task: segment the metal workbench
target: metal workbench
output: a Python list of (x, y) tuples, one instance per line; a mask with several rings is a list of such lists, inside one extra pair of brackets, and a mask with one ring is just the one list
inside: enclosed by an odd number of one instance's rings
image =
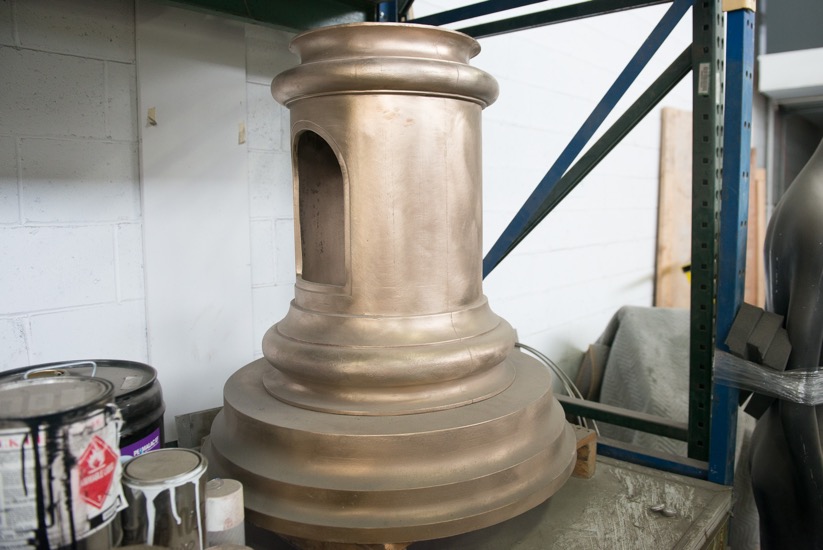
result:
[[(731, 489), (720, 485), (603, 457), (598, 459), (595, 475), (592, 479), (571, 478), (561, 490), (548, 501), (534, 509), (502, 524), (451, 538), (412, 544), (409, 550), (489, 550), (506, 548), (513, 550), (543, 550), (552, 548), (568, 550), (601, 549), (617, 550), (702, 549), (725, 536), (725, 528), (731, 506)], [(663, 504), (675, 513), (675, 517), (667, 517), (649, 508)]]

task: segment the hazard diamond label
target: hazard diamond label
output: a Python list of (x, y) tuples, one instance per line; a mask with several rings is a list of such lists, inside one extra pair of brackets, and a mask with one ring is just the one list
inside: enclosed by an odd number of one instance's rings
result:
[(80, 487), (80, 496), (87, 503), (99, 509), (103, 506), (112, 484), (119, 455), (100, 437), (95, 435), (78, 460)]

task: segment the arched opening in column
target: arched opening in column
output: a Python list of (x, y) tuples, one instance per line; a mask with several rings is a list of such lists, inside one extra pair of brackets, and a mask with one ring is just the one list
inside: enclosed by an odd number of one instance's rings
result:
[(342, 169), (332, 148), (321, 136), (311, 131), (304, 131), (297, 139), (296, 149), (298, 186), (298, 208), (301, 257), (298, 268), (303, 280), (316, 283), (343, 286), (346, 282), (345, 249), (345, 212), (344, 181)]

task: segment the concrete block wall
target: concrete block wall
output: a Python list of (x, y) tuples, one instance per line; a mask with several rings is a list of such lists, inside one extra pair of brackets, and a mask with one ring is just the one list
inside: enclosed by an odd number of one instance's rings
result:
[(133, 0), (91, 0), (80, 2), (53, 2), (46, 0), (0, 1), (0, 144), (0, 365), (3, 369), (72, 358), (111, 357), (147, 361), (145, 315), (142, 267), (141, 218), (136, 121), (136, 85)]
[(293, 206), (289, 119), (289, 110), (272, 99), (270, 87), (273, 76), (299, 63), (299, 59), (287, 49), (294, 34), (257, 25), (247, 24), (246, 30), (247, 146), (251, 217), (250, 221), (253, 315), (253, 353), (256, 358), (262, 356), (261, 341), (266, 330), (285, 316), (294, 293), (295, 273), (294, 210)]
[[(0, 142), (0, 370), (51, 361), (102, 357), (144, 361), (157, 366), (170, 409), (166, 432), (174, 436), (172, 415), (182, 412), (173, 405), (187, 393), (171, 372), (175, 365), (154, 364), (147, 334), (143, 230), (144, 219), (141, 209), (135, 45), (135, 0), (4, 1), (0, 4)], [(247, 69), (246, 134), (247, 184), (250, 215), (248, 240), (252, 251), (253, 332), (248, 339), (252, 347), (232, 368), (238, 368), (252, 356), (260, 357), (263, 332), (284, 316), (294, 290), (294, 231), (287, 110), (272, 99), (269, 86), (274, 75), (298, 62), (288, 50), (289, 33), (251, 24), (243, 26)], [(201, 406), (217, 406), (221, 401), (217, 390), (212, 401)]]
[[(657, 222), (660, 108), (642, 121), (612, 153), (486, 279), (483, 286), (492, 308), (516, 328), (521, 341), (543, 351), (568, 372), (575, 373), (583, 352), (600, 334), (615, 311), (624, 304), (652, 306)], [(488, 251), (668, 7), (658, 6), (539, 28), (480, 40), (482, 50), (472, 63), (495, 76), (501, 87), (499, 100), (484, 111), (483, 129), (484, 205), (484, 252)], [(691, 41), (691, 21), (688, 13), (597, 134), (601, 134)], [(688, 76), (660, 105), (691, 109), (691, 84)], [(415, 17), (442, 11), (471, 2), (446, 2), (442, 0), (417, 0), (414, 5)], [(544, 3), (521, 12), (548, 9)], [(475, 21), (450, 26), (467, 26)]]

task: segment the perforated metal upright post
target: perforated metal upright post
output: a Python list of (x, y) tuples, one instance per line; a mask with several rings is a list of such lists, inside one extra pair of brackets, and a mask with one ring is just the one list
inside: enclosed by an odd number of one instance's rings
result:
[(399, 20), (398, 5), (396, 0), (392, 0), (379, 3), (376, 9), (376, 21), (381, 22), (396, 22)]
[[(723, 174), (718, 275), (717, 319), (716, 330), (718, 348), (725, 349), (725, 340), (742, 301), (745, 287), (745, 277), (751, 135), (754, 51), (754, 0), (726, 0), (723, 8), (727, 10), (726, 93)], [(739, 391), (734, 388), (717, 384), (712, 389), (711, 434), (708, 479), (717, 483), (732, 484), (734, 479), (734, 462)]]
[(706, 461), (709, 455), (712, 368), (715, 337), (717, 265), (717, 255), (719, 228), (720, 193), (722, 182), (725, 46), (725, 19), (720, 0), (697, 0), (693, 7), (693, 43), (692, 47), (693, 83), (692, 235), (689, 420), (688, 454), (690, 458)]

